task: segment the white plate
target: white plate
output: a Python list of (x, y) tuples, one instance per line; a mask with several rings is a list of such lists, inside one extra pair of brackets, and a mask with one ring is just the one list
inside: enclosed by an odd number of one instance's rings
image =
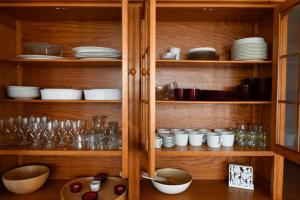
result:
[(42, 60), (60, 60), (65, 58), (60, 56), (55, 56), (39, 55), (18, 55), (17, 58), (26, 59)]
[(216, 49), (211, 47), (202, 47), (200, 48), (196, 48), (190, 49), (188, 53), (199, 52), (208, 51), (212, 52), (216, 52)]
[(77, 53), (86, 52), (105, 52), (116, 53), (120, 53), (120, 51), (115, 49), (105, 47), (89, 46), (82, 46), (80, 47), (76, 47), (72, 49), (73, 51)]
[(106, 57), (84, 57), (80, 58), (82, 57), (77, 57), (77, 59), (84, 60), (95, 60), (93, 61), (102, 60), (120, 60), (120, 58), (116, 58)]

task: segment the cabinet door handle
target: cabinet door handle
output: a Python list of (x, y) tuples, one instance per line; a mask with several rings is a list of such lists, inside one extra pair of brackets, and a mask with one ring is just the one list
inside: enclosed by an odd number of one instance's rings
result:
[(136, 69), (133, 67), (129, 69), (129, 74), (133, 76), (136, 74)]

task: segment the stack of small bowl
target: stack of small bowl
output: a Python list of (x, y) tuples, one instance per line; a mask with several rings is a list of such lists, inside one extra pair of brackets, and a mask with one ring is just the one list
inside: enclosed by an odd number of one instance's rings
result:
[(9, 86), (8, 85), (7, 90), (8, 97), (18, 99), (32, 99), (36, 98), (40, 96), (40, 92), (38, 87), (19, 86), (18, 86)]
[(158, 136), (162, 138), (162, 145), (165, 147), (170, 148), (175, 146), (175, 139), (174, 135), (170, 129), (166, 129), (160, 128), (156, 130), (158, 131), (157, 132)]
[(268, 48), (267, 44), (264, 39), (265, 38), (256, 37), (252, 37), (250, 38), (245, 38), (234, 41), (233, 45), (231, 49), (231, 59), (234, 60), (266, 60), (267, 58), (267, 54)]

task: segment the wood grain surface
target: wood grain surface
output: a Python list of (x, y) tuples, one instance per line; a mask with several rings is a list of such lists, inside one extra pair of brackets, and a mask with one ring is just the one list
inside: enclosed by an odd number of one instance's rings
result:
[(140, 199), (143, 200), (159, 199), (160, 200), (180, 200), (184, 199), (193, 200), (205, 199), (214, 200), (235, 200), (239, 199), (248, 200), (256, 199), (263, 200), (270, 200), (271, 198), (267, 191), (262, 188), (257, 186), (254, 191), (228, 187), (228, 182), (221, 180), (194, 180), (188, 190), (180, 194), (174, 195), (170, 195), (164, 194), (156, 190), (150, 181), (141, 181), (141, 195)]
[(121, 21), (40, 21), (22, 21), (21, 25), (22, 37), (22, 43), (29, 42), (47, 42), (47, 43), (60, 45), (64, 47), (64, 55), (69, 56), (73, 55), (72, 48), (80, 46), (99, 46), (113, 48), (117, 49), (121, 51), (122, 40)]

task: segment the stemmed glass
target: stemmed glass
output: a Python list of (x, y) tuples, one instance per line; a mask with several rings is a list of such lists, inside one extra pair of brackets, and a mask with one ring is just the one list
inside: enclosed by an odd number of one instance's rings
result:
[(55, 134), (55, 126), (54, 122), (50, 122), (52, 121), (46, 123), (46, 127), (44, 133), (44, 135), (46, 139), (46, 144), (45, 148), (50, 149), (54, 147), (52, 143), (52, 140)]
[(17, 128), (14, 118), (11, 117), (6, 120), (5, 119), (4, 128), (4, 133), (6, 134), (9, 141), (8, 142), (8, 146), (14, 146), (15, 142), (16, 143), (15, 139), (18, 137), (16, 137), (18, 129)]
[(65, 123), (65, 121), (61, 120), (63, 121), (59, 121), (58, 124), (57, 130), (56, 132), (58, 136), (58, 140), (56, 141), (58, 141), (57, 146), (59, 147), (63, 147), (65, 144), (65, 136), (66, 132), (65, 134), (66, 131), (65, 126), (66, 128)]
[(33, 140), (33, 142), (32, 147), (35, 148), (36, 148), (40, 146), (40, 142), (41, 142), (40, 140), (42, 131), (41, 127), (40, 127), (38, 122), (33, 122), (30, 126), (30, 134)]
[(28, 136), (30, 135), (29, 120), (27, 117), (23, 117), (22, 119), (21, 117), (21, 122), (19, 124), (18, 129), (21, 135), (22, 139), (22, 141), (18, 144), (21, 146), (26, 146), (31, 144), (31, 143)]
[(85, 146), (84, 145), (85, 139), (83, 134), (84, 130), (85, 122), (81, 120), (76, 120), (78, 121), (71, 121), (71, 128), (70, 130), (72, 134), (74, 139), (73, 144), (76, 148), (81, 149)]

